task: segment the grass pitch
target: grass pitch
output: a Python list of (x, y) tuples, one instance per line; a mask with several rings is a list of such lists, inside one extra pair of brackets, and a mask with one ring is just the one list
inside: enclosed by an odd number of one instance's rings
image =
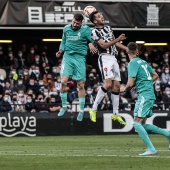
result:
[(119, 170), (123, 169), (136, 170), (153, 170), (170, 170), (170, 150), (168, 150), (168, 143), (167, 139), (162, 136), (158, 135), (150, 135), (150, 137), (155, 146), (159, 153), (155, 156), (147, 157), (139, 157), (138, 154), (145, 151), (145, 146), (137, 135), (106, 135), (104, 136), (63, 136), (41, 137), (20, 137), (6, 138), (4, 137), (0, 138), (0, 169), (3, 170), (69, 170), (82, 170), (86, 169), (91, 170)]

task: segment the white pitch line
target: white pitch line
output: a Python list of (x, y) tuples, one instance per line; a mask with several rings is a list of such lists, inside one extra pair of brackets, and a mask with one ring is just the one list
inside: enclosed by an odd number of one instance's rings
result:
[(65, 155), (51, 154), (38, 154), (34, 153), (30, 154), (29, 153), (27, 154), (23, 154), (25, 153), (21, 154), (17, 153), (19, 154), (11, 153), (12, 154), (8, 153), (0, 153), (1, 156), (49, 156), (64, 157), (96, 157), (94, 156), (101, 157), (129, 157), (138, 158), (136, 157), (140, 158), (143, 157), (141, 158), (147, 157), (151, 157), (156, 158), (154, 157), (159, 158), (164, 158), (169, 159), (170, 157), (170, 156), (161, 156), (157, 155), (151, 156), (141, 156), (135, 155), (137, 156), (133, 155), (67, 155), (63, 154)]

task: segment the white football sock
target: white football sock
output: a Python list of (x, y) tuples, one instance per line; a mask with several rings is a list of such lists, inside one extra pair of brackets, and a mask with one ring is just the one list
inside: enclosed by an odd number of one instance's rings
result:
[(119, 93), (116, 92), (112, 92), (111, 95), (112, 102), (113, 110), (113, 114), (116, 115), (120, 115), (118, 114), (119, 104)]
[[(104, 94), (108, 91), (106, 90), (102, 87), (100, 88), (99, 89), (97, 93), (97, 95), (94, 102), (92, 109), (93, 111), (97, 111), (98, 103), (99, 105), (101, 101), (104, 97), (106, 95)], [(104, 91), (105, 91), (105, 92), (104, 93)]]

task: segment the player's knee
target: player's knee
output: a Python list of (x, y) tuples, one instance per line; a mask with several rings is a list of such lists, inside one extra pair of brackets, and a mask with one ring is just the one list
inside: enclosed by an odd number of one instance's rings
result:
[(84, 84), (79, 84), (78, 87), (79, 91), (85, 90), (84, 89)]
[(112, 83), (110, 82), (108, 82), (103, 85), (103, 86), (106, 90), (112, 87)]

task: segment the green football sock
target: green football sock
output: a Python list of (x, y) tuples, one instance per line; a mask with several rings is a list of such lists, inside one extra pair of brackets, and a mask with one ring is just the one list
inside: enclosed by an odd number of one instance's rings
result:
[(169, 137), (170, 135), (170, 133), (168, 131), (164, 130), (163, 129), (158, 127), (154, 125), (148, 124), (142, 124), (142, 125), (145, 129), (147, 131), (159, 134), (166, 136), (164, 137)]
[(63, 92), (65, 93), (60, 93), (60, 95), (62, 103), (62, 107), (66, 107), (67, 103), (67, 92)]
[(150, 140), (148, 135), (146, 131), (142, 125), (141, 124), (141, 123), (135, 121), (134, 120), (133, 125), (136, 131), (140, 137), (144, 142), (148, 148), (149, 150), (154, 151), (155, 149), (151, 141)]
[(85, 98), (79, 98), (79, 103), (80, 111), (84, 112), (85, 102)]

